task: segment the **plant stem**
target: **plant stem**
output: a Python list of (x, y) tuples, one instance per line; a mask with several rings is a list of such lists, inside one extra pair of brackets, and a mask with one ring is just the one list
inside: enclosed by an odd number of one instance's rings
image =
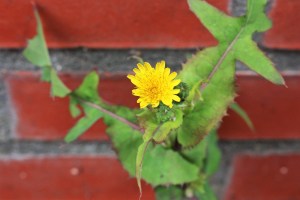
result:
[(135, 124), (120, 116), (102, 107), (97, 104), (84, 100), (78, 98), (78, 100), (87, 105), (101, 111), (102, 112), (123, 123), (127, 125), (136, 130), (141, 131), (142, 129), (136, 124)]
[(234, 45), (238, 39), (241, 33), (243, 32), (244, 28), (242, 28), (230, 44), (224, 52), (211, 72), (208, 77), (204, 84), (202, 84), (200, 90), (203, 91), (206, 87), (216, 72), (219, 68), (226, 57), (231, 50)]

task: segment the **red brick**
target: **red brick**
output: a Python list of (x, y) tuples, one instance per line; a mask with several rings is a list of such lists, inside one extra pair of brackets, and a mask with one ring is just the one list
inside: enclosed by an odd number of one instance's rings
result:
[[(91, 0), (87, 1), (77, 0), (70, 1), (52, 0), (35, 0), (38, 6), (41, 17), (44, 25), (47, 41), (50, 47), (62, 48), (65, 47), (75, 47), (82, 46), (96, 48), (126, 48), (133, 47), (154, 48), (172, 47), (181, 48), (205, 46), (216, 44), (216, 42), (213, 38), (189, 9), (186, 0), (158, 0), (154, 1), (144, 0), (113, 0), (107, 1)], [(31, 4), (31, 0), (14, 1), (0, 0), (0, 15), (1, 19), (0, 26), (0, 47), (22, 47), (26, 45), (26, 40), (35, 34), (35, 21)], [(227, 10), (228, 4), (228, 0), (210, 0), (208, 1), (225, 11)]]
[[(58, 98), (54, 99), (50, 97), (50, 88), (48, 83), (42, 82), (40, 81), (39, 74), (28, 72), (17, 72), (13, 75), (9, 75), (7, 78), (8, 88), (10, 92), (11, 98), (10, 98), (16, 122), (15, 133), (18, 138), (25, 139), (62, 139), (69, 129), (75, 124), (78, 119), (74, 119), (70, 116), (68, 106), (69, 100), (66, 98), (62, 99)], [(104, 99), (114, 104), (131, 106), (132, 107), (137, 105), (134, 96), (130, 95), (133, 87), (125, 76), (111, 76), (107, 74), (101, 78), (100, 83), (99, 92)], [(97, 123), (83, 135), (82, 139), (98, 139), (102, 140), (108, 138), (105, 134), (105, 124), (101, 121)], [(62, 76), (63, 81), (72, 89), (76, 88), (82, 81), (83, 75), (74, 75), (66, 74)], [(126, 94), (125, 97), (122, 95)]]
[[(138, 199), (139, 195), (137, 184), (135, 179), (129, 177), (120, 164), (115, 158), (105, 157), (95, 157), (83, 156), (81, 157), (64, 157), (42, 158), (28, 158), (16, 160), (0, 160), (0, 199), (28, 200), (49, 199), (79, 200), (88, 199), (111, 199), (115, 200), (134, 199)], [(151, 187), (143, 183), (143, 199), (147, 200), (154, 199), (154, 193)]]
[(273, 3), (273, 7), (269, 15), (273, 22), (273, 28), (267, 32), (264, 37), (263, 42), (264, 45), (270, 48), (287, 49), (296, 49), (294, 50), (300, 49), (300, 26), (298, 26), (300, 19), (300, 12), (299, 14), (300, 6), (300, 1), (294, 0), (274, 0)]
[(299, 171), (300, 167), (300, 155), (278, 155), (260, 156), (242, 155), (237, 157), (234, 163), (234, 170), (231, 181), (228, 187), (225, 198), (227, 200), (300, 200), (300, 175)]
[(238, 92), (237, 102), (245, 109), (252, 121), (255, 127), (255, 131), (253, 132), (249, 129), (239, 116), (231, 111), (229, 111), (229, 116), (225, 117), (220, 130), (220, 137), (225, 140), (274, 139), (300, 139), (300, 125), (299, 121), (300, 105), (300, 74), (293, 73), (295, 74), (285, 75), (284, 77), (288, 88), (270, 83), (258, 76), (245, 74), (238, 76), (237, 84), (238, 84)]
[[(238, 102), (248, 113), (254, 124), (256, 131), (252, 133), (242, 120), (235, 113), (229, 112), (229, 116), (224, 118), (224, 122), (221, 127), (220, 135), (221, 139), (230, 140), (269, 139), (293, 139), (300, 138), (300, 125), (299, 121), (300, 105), (300, 74), (286, 75), (285, 77), (288, 87), (278, 86), (272, 84), (255, 75), (240, 74), (238, 77), (239, 92)], [(72, 119), (68, 110), (68, 99), (52, 99), (49, 95), (49, 87), (47, 83), (43, 83), (39, 81), (38, 74), (33, 74), (30, 72), (16, 72), (6, 76), (6, 80), (9, 92), (11, 104), (15, 118), (15, 133), (17, 138), (24, 139), (45, 140), (62, 139), (72, 125), (77, 121)], [(99, 91), (103, 98), (113, 103), (132, 107), (136, 107), (136, 98), (131, 95), (132, 84), (127, 79), (124, 75), (107, 75), (102, 75)], [(99, 122), (83, 135), (82, 139), (97, 139), (102, 140), (107, 138), (105, 134), (105, 127), (103, 123)], [(73, 88), (81, 82), (82, 76), (77, 75), (63, 74), (63, 79), (69, 86)]]

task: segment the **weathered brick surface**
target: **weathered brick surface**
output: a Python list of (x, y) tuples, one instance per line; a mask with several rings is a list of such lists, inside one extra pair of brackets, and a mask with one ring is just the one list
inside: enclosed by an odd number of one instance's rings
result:
[[(264, 80), (260, 77), (252, 75), (239, 75), (238, 81), (240, 97), (236, 98), (243, 108), (244, 107), (253, 121), (256, 131), (252, 133), (245, 124), (237, 115), (230, 112), (230, 116), (226, 117), (221, 129), (221, 138), (234, 140), (239, 139), (288, 139), (299, 138), (300, 125), (298, 119), (300, 96), (300, 79), (299, 75), (290, 75), (285, 76), (288, 88), (276, 86)], [(57, 98), (53, 99), (49, 96), (49, 85), (40, 81), (37, 73), (25, 72), (16, 72), (7, 76), (6, 79), (11, 101), (12, 111), (16, 117), (15, 122), (15, 134), (18, 139), (38, 139), (43, 140), (62, 139), (69, 129), (75, 124), (76, 120), (72, 119), (68, 110), (68, 99), (61, 99)], [(114, 75), (104, 74), (101, 79), (99, 92), (104, 99), (116, 104), (137, 107), (136, 98), (131, 93), (132, 85), (128, 79), (123, 75), (118, 76)], [(82, 139), (97, 139), (102, 140), (107, 138), (105, 134), (105, 126), (101, 121), (90, 129), (87, 133), (83, 135)], [(80, 84), (82, 77), (78, 75), (65, 74), (62, 76), (66, 84), (73, 88)], [(41, 110), (41, 112), (36, 111)]]
[[(80, 46), (93, 47), (118, 48), (141, 47), (149, 48), (154, 47), (174, 47), (179, 48), (204, 46), (216, 44), (216, 42), (204, 27), (200, 24), (198, 19), (190, 12), (186, 1), (176, 0), (158, 0), (154, 2), (146, 0), (129, 0), (125, 1), (119, 0), (102, 1), (94, 0), (87, 1), (75, 0), (71, 1), (49, 0), (36, 0), (44, 26), (48, 43), (50, 47), (76, 47)], [(25, 46), (26, 40), (34, 35), (35, 25), (32, 8), (30, 0), (16, 1), (12, 1), (0, 0), (0, 7), (1, 19), (5, 19), (5, 23), (1, 23), (0, 30), (0, 47), (20, 47)], [(209, 1), (226, 12), (228, 5), (228, 0), (209, 0)]]
[[(115, 158), (107, 157), (91, 157), (87, 155), (79, 157), (77, 156), (62, 157), (64, 156), (39, 158), (5, 159), (0, 159), (0, 199), (7, 200), (24, 200), (55, 199), (73, 200), (108, 199), (116, 200), (133, 199), (138, 199), (139, 195), (138, 187), (134, 178), (130, 178), (127, 173), (122, 168), (120, 164)], [(143, 199), (148, 200), (154, 200), (154, 193), (149, 185), (143, 184)]]
[(288, 155), (269, 155), (265, 156), (257, 155), (241, 155), (236, 158), (233, 168), (234, 170), (232, 176), (225, 198), (227, 200), (296, 200), (300, 199), (300, 175), (299, 171), (300, 165), (300, 154), (290, 154)]
[(263, 44), (269, 48), (287, 49), (292, 50), (292, 49), (299, 50), (300, 48), (300, 27), (298, 26), (300, 19), (300, 15), (299, 11), (300, 7), (300, 1), (296, 0), (273, 0), (272, 3), (272, 8), (269, 14), (270, 17), (273, 22), (273, 28), (266, 33), (263, 40)]

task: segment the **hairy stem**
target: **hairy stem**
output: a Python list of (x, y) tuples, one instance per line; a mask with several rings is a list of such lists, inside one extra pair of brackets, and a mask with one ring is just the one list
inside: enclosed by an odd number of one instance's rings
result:
[(84, 100), (80, 99), (77, 99), (81, 102), (102, 112), (123, 123), (127, 125), (136, 130), (141, 131), (142, 129), (136, 124), (135, 124), (120, 116), (102, 107), (97, 104)]
[(206, 81), (201, 86), (200, 90), (203, 91), (207, 86), (210, 81), (216, 72), (220, 67), (222, 63), (228, 54), (231, 50), (234, 45), (238, 39), (241, 33), (243, 32), (244, 28), (242, 28), (230, 44), (224, 52), (211, 72), (208, 77)]

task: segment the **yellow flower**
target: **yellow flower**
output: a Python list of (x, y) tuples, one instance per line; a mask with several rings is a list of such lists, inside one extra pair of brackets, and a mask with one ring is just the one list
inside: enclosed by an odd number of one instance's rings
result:
[(137, 64), (138, 68), (134, 68), (135, 75), (129, 75), (127, 76), (136, 87), (137, 88), (132, 90), (133, 95), (140, 97), (136, 102), (139, 103), (141, 108), (143, 108), (150, 104), (154, 107), (156, 107), (159, 105), (160, 101), (167, 106), (172, 108), (173, 104), (172, 105), (173, 100), (180, 103), (180, 98), (176, 94), (180, 93), (180, 89), (174, 89), (174, 87), (178, 85), (181, 81), (179, 79), (175, 79), (178, 73), (174, 72), (170, 73), (170, 68), (165, 68), (165, 60), (157, 63), (155, 68), (152, 68), (148, 62), (144, 62), (144, 64), (139, 63)]

